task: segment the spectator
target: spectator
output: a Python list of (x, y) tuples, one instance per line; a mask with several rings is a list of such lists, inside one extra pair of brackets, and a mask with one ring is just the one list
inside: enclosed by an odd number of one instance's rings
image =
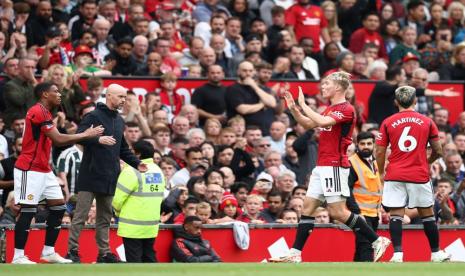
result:
[(235, 182), (231, 187), (231, 192), (235, 197), (236, 198), (238, 203), (238, 207), (242, 209), (243, 210), (245, 206), (247, 197), (249, 193), (249, 187), (246, 183), (242, 182)]
[[(320, 35), (325, 43), (329, 42), (330, 40), (327, 28), (328, 23), (321, 10), (318, 6), (311, 4), (311, 0), (298, 0), (298, 2), (286, 10), (286, 24), (289, 30), (295, 31), (296, 40), (300, 41), (301, 37), (308, 36), (313, 40), (314, 44), (313, 52), (320, 52)], [(318, 22), (313, 24), (308, 24), (307, 21)]]
[(135, 61), (136, 65), (136, 71), (143, 69), (147, 63), (147, 53), (149, 45), (149, 41), (146, 37), (141, 35), (138, 35), (133, 38), (133, 47), (131, 56), (134, 61)]
[(171, 188), (171, 186), (169, 183), (169, 179), (171, 179), (171, 178), (177, 170), (178, 165), (177, 164), (173, 159), (168, 156), (163, 156), (159, 164), (165, 178), (165, 182), (168, 183), (168, 187)]
[(389, 54), (389, 62), (392, 66), (398, 63), (409, 53), (416, 55), (419, 59), (421, 57), (419, 52), (417, 51), (417, 47), (415, 43), (417, 39), (417, 34), (414, 28), (410, 26), (406, 26), (402, 28), (402, 36), (401, 34), (402, 41), (398, 44), (392, 50)]
[(285, 125), (282, 122), (278, 121), (274, 121), (271, 125), (269, 133), (270, 133), (270, 136), (268, 136), (271, 146), (271, 150), (277, 151), (283, 155), (285, 154), (286, 129)]
[(215, 50), (209, 47), (205, 47), (201, 52), (199, 60), (199, 64), (202, 68), (202, 76), (207, 76), (207, 73), (210, 66), (216, 64), (216, 55)]
[(246, 124), (257, 125), (259, 126), (264, 134), (268, 134), (268, 126), (263, 125), (263, 121), (266, 121), (264, 108), (268, 107), (272, 108), (276, 107), (276, 101), (274, 97), (261, 89), (252, 78), (255, 74), (255, 70), (253, 65), (250, 62), (244, 61), (239, 66), (238, 72), (239, 78), (238, 82), (227, 88), (226, 97), (228, 116), (230, 118), (238, 114), (242, 115), (246, 121)]
[(260, 217), (263, 218), (266, 223), (275, 223), (278, 219), (284, 207), (284, 203), (285, 201), (283, 196), (280, 192), (276, 191), (272, 191), (268, 193), (267, 198), (268, 208), (263, 209), (260, 213)]
[(399, 44), (401, 39), (399, 35), (400, 28), (400, 24), (398, 20), (394, 18), (391, 18), (382, 24), (380, 33), (382, 34), (384, 41), (386, 49), (386, 54), (390, 55), (392, 50)]
[[(210, 47), (215, 51), (216, 57), (216, 64), (220, 65), (223, 69), (226, 75), (231, 76), (233, 75), (233, 62), (231, 54), (228, 52), (226, 52), (226, 42), (225, 37), (219, 34), (213, 34), (210, 41)], [(239, 54), (235, 56), (239, 56), (241, 54)]]
[(35, 16), (29, 16), (26, 25), (27, 46), (29, 47), (35, 45), (39, 47), (45, 45), (45, 36), (46, 32), (49, 28), (53, 26), (52, 10), (52, 6), (50, 0), (39, 1), (35, 10)]
[(171, 187), (177, 186), (180, 185), (186, 185), (190, 177), (190, 174), (193, 168), (197, 165), (202, 161), (202, 153), (200, 148), (196, 147), (192, 147), (187, 149), (185, 153), (186, 157), (186, 167), (185, 167), (174, 174), (170, 181)]
[(135, 30), (136, 21), (144, 16), (144, 9), (142, 5), (138, 4), (131, 4), (127, 9), (127, 13), (123, 13), (128, 16), (122, 21), (113, 25), (111, 32), (113, 36), (117, 41), (126, 38), (134, 37), (135, 33), (134, 28)]
[(455, 190), (455, 194), (454, 192), (451, 197), (456, 207), (456, 215), (461, 224), (465, 222), (465, 195), (463, 192), (465, 189), (465, 183), (463, 180)]
[(222, 198), (221, 201), (219, 209), (220, 211), (219, 217), (222, 218), (229, 218), (233, 220), (237, 218), (241, 211), (238, 207), (238, 203), (235, 197), (229, 193), (225, 193)]
[(129, 75), (133, 75), (137, 69), (137, 63), (131, 57), (131, 53), (134, 45), (131, 39), (127, 38), (123, 38), (118, 41), (115, 50), (110, 54), (114, 59), (116, 61), (116, 65), (112, 69), (112, 75), (122, 75), (126, 76)]
[(246, 200), (245, 209), (244, 213), (240, 215), (236, 220), (241, 221), (247, 223), (261, 224), (265, 223), (265, 219), (261, 216), (260, 211), (262, 207), (262, 200), (260, 196), (256, 195), (248, 195)]
[(249, 8), (250, 4), (247, 0), (233, 0), (229, 2), (229, 5), (228, 10), (230, 11), (232, 16), (240, 18), (242, 29), (241, 35), (246, 38), (250, 31), (252, 24), (252, 22), (256, 17), (255, 13), (251, 11), (250, 6)]
[(453, 186), (453, 190), (457, 190), (458, 187), (462, 181), (465, 177), (465, 171), (462, 171), (461, 169), (463, 162), (462, 158), (461, 158), (460, 154), (456, 153), (452, 153), (448, 155), (447, 155), (444, 160), (446, 165), (446, 170), (441, 174), (441, 178), (444, 179), (448, 180)]
[(147, 61), (145, 65), (144, 65), (135, 72), (135, 75), (142, 76), (162, 77), (161, 67), (162, 63), (162, 58), (159, 53), (154, 52), (152, 52), (147, 55), (146, 61)]
[(186, 135), (186, 137), (189, 141), (189, 145), (192, 147), (199, 147), (205, 140), (206, 139), (205, 134), (202, 129), (198, 128), (191, 128)]
[(299, 220), (297, 212), (291, 209), (285, 209), (281, 214), (280, 219), (276, 221), (278, 222), (286, 224), (297, 224)]
[(214, 220), (210, 219), (211, 215), (211, 206), (206, 202), (202, 202), (197, 205), (196, 214), (201, 220), (202, 222), (202, 224), (211, 224), (214, 222), (212, 221)]
[(439, 128), (446, 130), (446, 132), (450, 132), (451, 126), (450, 128), (449, 121), (449, 112), (447, 109), (443, 108), (439, 108), (439, 109), (434, 110), (433, 116), (433, 120)]
[(223, 187), (225, 191), (230, 192), (231, 185), (232, 186), (235, 182), (236, 178), (231, 168), (227, 167), (223, 166), (225, 167), (221, 167), (220, 170), (222, 172), (224, 177), (223, 176), (224, 181), (223, 183)]
[(209, 22), (211, 17), (212, 17), (213, 12), (220, 11), (218, 10), (224, 11), (230, 17), (230, 13), (228, 9), (219, 3), (219, 0), (204, 0), (198, 4), (192, 14), (193, 19), (194, 19), (198, 22)]
[(160, 151), (163, 155), (168, 155), (171, 151), (169, 147), (170, 145), (171, 138), (170, 137), (170, 130), (167, 126), (163, 125), (162, 125), (155, 127), (153, 130), (153, 135), (155, 142), (155, 149)]
[(336, 61), (337, 57), (341, 52), (341, 51), (337, 45), (337, 44), (333, 42), (326, 43), (323, 49), (323, 54), (321, 62), (319, 64), (319, 69), (320, 75), (324, 75), (327, 71), (334, 69), (337, 67)]
[[(274, 3), (273, 2), (273, 6), (271, 9), (271, 22), (267, 22), (267, 26), (268, 24), (269, 26), (267, 33), (267, 36), (269, 41), (269, 45), (275, 45), (278, 43), (281, 31), (285, 30), (286, 25), (285, 10), (284, 8), (278, 5), (274, 5)], [(268, 1), (264, 1), (261, 6), (260, 8), (261, 16), (266, 22), (267, 20), (264, 13), (263, 15), (263, 13), (265, 8), (264, 4)]]
[(351, 35), (349, 47), (350, 51), (356, 54), (361, 52), (363, 48), (364, 43), (371, 42), (378, 46), (380, 50), (378, 54), (378, 58), (387, 58), (386, 50), (383, 39), (381, 35), (378, 31), (380, 24), (380, 17), (376, 12), (371, 12), (364, 15), (362, 22), (363, 24), (363, 28), (358, 29)]
[(61, 35), (61, 31), (57, 27), (53, 26), (46, 31), (45, 38), (45, 45), (36, 49), (36, 51), (39, 57), (38, 65), (39, 65), (41, 69), (47, 69), (50, 65), (54, 64), (69, 65), (70, 60), (65, 49), (60, 46), (60, 44), (62, 39)]
[(186, 117), (182, 116), (178, 116), (173, 119), (172, 127), (173, 133), (173, 135), (172, 133), (173, 139), (178, 137), (185, 138), (189, 129), (189, 121)]
[(103, 99), (102, 94), (104, 89), (103, 84), (103, 80), (99, 77), (91, 77), (87, 79), (87, 87), (88, 89), (86, 95), (87, 93), (87, 98), (92, 102), (96, 104), (98, 102), (104, 102), (104, 97)]
[(207, 202), (210, 204), (211, 208), (211, 219), (215, 219), (219, 218), (219, 207), (224, 191), (221, 185), (215, 183), (211, 183), (207, 185), (206, 198)]
[(173, 53), (177, 53), (182, 52), (185, 48), (186, 50), (187, 46), (181, 38), (180, 38), (173, 21), (162, 21), (160, 24), (161, 33), (160, 37), (161, 37), (169, 41), (170, 45), (170, 51)]
[(221, 123), (219, 120), (212, 118), (205, 120), (204, 131), (206, 135), (206, 140), (213, 143), (215, 145), (219, 144), (219, 137), (221, 130)]
[(284, 78), (303, 80), (314, 80), (315, 78), (311, 72), (305, 68), (304, 69), (303, 64), (305, 57), (304, 49), (299, 46), (295, 45), (291, 47), (291, 48), (289, 56), (290, 57), (291, 65), (290, 71)]
[(201, 234), (202, 220), (196, 216), (188, 216), (184, 221), (182, 229), (175, 231), (175, 238), (172, 243), (170, 251), (172, 258), (177, 262), (197, 263), (204, 262), (221, 262), (220, 258), (212, 248), (209, 242), (201, 238)]
[[(96, 65), (93, 60), (93, 54), (91, 49), (86, 45), (78, 45), (74, 50), (74, 55), (73, 59), (74, 63), (70, 64), (67, 68), (67, 72), (77, 72), (81, 74), (81, 76), (104, 76), (111, 75), (111, 71), (101, 69), (95, 66)], [(114, 60), (116, 58), (110, 57)], [(111, 54), (106, 57), (112, 56)]]
[(408, 53), (403, 57), (402, 62), (402, 68), (404, 69), (407, 80), (410, 80), (412, 77), (413, 72), (417, 69), (420, 68), (420, 62), (419, 58), (415, 55), (411, 53)]
[(182, 212), (177, 215), (174, 219), (174, 224), (183, 224), (186, 217), (191, 216), (195, 216), (196, 214), (197, 205), (200, 203), (198, 199), (191, 197), (190, 197), (185, 200), (183, 207), (182, 205)]
[(283, 165), (290, 170), (296, 175), (296, 182), (298, 183), (302, 183), (302, 185), (305, 181), (305, 176), (303, 173), (303, 169), (300, 167), (299, 160), (297, 152), (293, 149), (293, 145), (296, 139), (297, 139), (296, 136), (291, 135), (293, 136), (288, 136), (285, 141), (285, 153), (283, 157)]
[(191, 177), (187, 183), (187, 187), (189, 194), (190, 197), (192, 197), (196, 198), (200, 202), (204, 202), (206, 199), (206, 193), (207, 187), (205, 182), (205, 178), (202, 176), (198, 176), (200, 177)]
[(304, 200), (300, 197), (294, 197), (289, 201), (288, 206), (289, 208), (297, 212), (299, 218), (301, 217), (304, 206)]
[(463, 3), (461, 2), (453, 1), (455, 2), (450, 3), (448, 7), (447, 13), (449, 17), (449, 21), (453, 22), (452, 23), (452, 27), (454, 34), (454, 40), (453, 38), (454, 45), (463, 41), (465, 37), (465, 29), (464, 25), (465, 17), (465, 7)]
[[(410, 85), (415, 88), (418, 89), (424, 89), (427, 87), (428, 83), (428, 73), (425, 69), (421, 68), (417, 68), (419, 69), (414, 70), (412, 74), (412, 77), (410, 81)], [(417, 99), (416, 111), (417, 111), (422, 114), (426, 115), (430, 115), (430, 110), (432, 110), (432, 101), (431, 97), (422, 96), (418, 96)]]
[(410, 0), (406, 6), (407, 12), (407, 16), (401, 20), (401, 26), (412, 26), (415, 31), (416, 29), (417, 39), (417, 44), (421, 45), (431, 41), (431, 36), (425, 32), (424, 26), (425, 12), (425, 3), (421, 0)]
[(290, 197), (294, 187), (296, 186), (295, 178), (295, 174), (291, 171), (286, 169), (285, 171), (280, 172), (280, 173), (276, 180), (276, 187), (277, 189), (283, 196), (286, 199)]
[[(101, 64), (105, 56), (109, 54), (116, 44), (112, 37), (109, 37), (110, 27), (111, 29), (111, 22), (104, 18), (98, 18), (93, 22), (92, 29), (95, 31), (97, 39), (95, 49), (97, 50), (99, 58), (98, 62)], [(102, 1), (99, 2), (102, 3)]]
[(217, 148), (217, 154), (218, 152), (217, 161), (217, 166), (225, 166), (230, 167), (232, 171), (233, 171), (237, 181), (242, 181), (247, 180), (249, 176), (254, 170), (254, 166), (252, 161), (250, 157), (246, 152), (239, 148), (232, 149), (232, 146), (222, 145)]
[(384, 61), (379, 60), (375, 60), (369, 65), (367, 69), (368, 75), (368, 79), (378, 81), (385, 81), (386, 79), (386, 72), (388, 68), (388, 67)]
[(83, 146), (77, 144), (61, 152), (57, 160), (57, 175), (63, 182), (64, 186), (63, 188), (65, 196), (65, 202), (68, 202), (70, 198), (76, 194), (76, 184), (79, 174), (82, 159), (83, 151)]
[(225, 12), (218, 11), (211, 17), (209, 22), (201, 22), (197, 23), (194, 32), (194, 36), (202, 38), (205, 45), (210, 45), (210, 41), (212, 34), (219, 34), (224, 35), (225, 28), (226, 24), (226, 21), (229, 16)]
[(451, 59), (448, 63), (442, 65), (439, 71), (440, 79), (443, 80), (461, 80), (465, 79), (465, 43), (461, 43), (456, 45), (453, 51)]
[(328, 210), (322, 207), (318, 207), (315, 212), (313, 216), (315, 217), (315, 223), (318, 224), (328, 224), (331, 222), (330, 219)]
[(303, 63), (303, 68), (311, 72), (311, 73), (317, 81), (318, 80), (320, 79), (320, 75), (318, 63), (317, 59), (319, 60), (321, 59), (320, 55), (315, 55), (313, 52), (313, 46), (314, 44), (312, 39), (307, 37), (303, 37), (305, 38), (302, 38), (299, 44), (304, 50), (305, 56)]
[(367, 6), (367, 2), (362, 0), (340, 0), (337, 6), (338, 25), (342, 29), (343, 33), (343, 37), (342, 42), (343, 45), (349, 45), (350, 37), (353, 32), (362, 27), (362, 15), (366, 12)]
[(3, 173), (0, 176), (0, 189), (3, 189), (3, 192), (0, 203), (0, 207), (6, 208), (12, 206), (7, 206), (7, 200), (9, 193), (14, 190), (14, 176), (13, 172), (15, 163), (18, 157), (22, 150), (22, 140), (23, 142), (22, 136), (16, 136), (13, 142), (13, 154), (10, 156), (0, 161), (0, 169)]
[(182, 209), (185, 203), (188, 198), (188, 189), (184, 186), (177, 186), (175, 187), (171, 186), (171, 189), (167, 197), (163, 201), (161, 207), (161, 211), (163, 215), (171, 214), (168, 219), (165, 223), (172, 224), (177, 216), (182, 213)]
[(33, 89), (37, 82), (34, 75), (34, 71), (36, 66), (36, 61), (30, 58), (24, 58), (19, 60), (19, 71), (18, 75), (4, 85), (4, 98), (6, 109), (5, 107), (4, 120), (6, 125), (9, 126), (12, 122), (13, 118), (17, 118), (19, 117), (24, 118), (27, 111), (36, 101), (35, 97), (33, 93)]
[(434, 194), (435, 198), (434, 210), (436, 218), (439, 219), (441, 224), (459, 224), (455, 217), (456, 210), (456, 206), (454, 202), (451, 198), (452, 193), (453, 189), (452, 185), (449, 180), (443, 179), (438, 179), (437, 184), (436, 193)]
[(84, 0), (79, 3), (79, 14), (70, 19), (69, 24), (68, 22), (68, 27), (71, 32), (71, 39), (74, 40), (78, 39), (81, 35), (83, 31), (86, 31), (91, 29), (95, 20), (97, 19), (97, 2), (94, 0)]
[(465, 133), (465, 111), (464, 111), (460, 113), (458, 119), (457, 118), (457, 122), (453, 127), (451, 133), (453, 137), (459, 133)]
[(183, 54), (183, 57), (178, 61), (181, 66), (185, 67), (192, 64), (199, 64), (199, 57), (201, 52), (205, 45), (204, 40), (200, 37), (193, 37), (190, 42), (189, 45), (189, 49), (185, 50)]
[(6, 107), (5, 104), (4, 93), (4, 89), (7, 82), (18, 76), (19, 72), (19, 60), (15, 57), (7, 59), (3, 65), (3, 74), (4, 72), (3, 78), (0, 82), (0, 112), (4, 112)]
[(420, 50), (421, 58), (421, 66), (429, 71), (438, 71), (442, 64), (447, 64), (450, 59), (452, 55), (453, 46), (452, 42), (452, 32), (450, 26), (444, 25), (438, 28), (435, 32), (434, 41), (426, 45), (425, 48)]
[(153, 42), (154, 48), (154, 52), (158, 53), (161, 57), (162, 59), (162, 63), (160, 67), (160, 71), (163, 73), (167, 73), (169, 72), (173, 73), (177, 76), (181, 76), (181, 70), (177, 62), (171, 55), (170, 48), (170, 41), (162, 37), (161, 37), (157, 39)]
[(220, 83), (224, 77), (223, 69), (217, 65), (212, 65), (208, 67), (208, 82), (202, 86), (196, 89), (194, 94), (192, 98), (192, 102), (198, 109), (199, 114), (201, 119), (200, 124), (203, 125), (206, 119), (210, 118), (214, 118), (223, 121), (225, 120), (224, 113), (226, 105), (224, 97), (225, 97), (226, 88)]

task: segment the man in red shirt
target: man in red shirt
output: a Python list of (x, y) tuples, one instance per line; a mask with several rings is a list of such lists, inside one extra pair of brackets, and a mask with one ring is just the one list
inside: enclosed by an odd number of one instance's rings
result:
[(360, 28), (353, 33), (350, 38), (349, 49), (352, 52), (356, 54), (361, 53), (365, 44), (370, 43), (374, 43), (379, 48), (378, 54), (378, 58), (388, 58), (385, 47), (383, 38), (378, 31), (380, 24), (380, 19), (378, 14), (374, 12), (370, 12), (365, 15), (362, 22), (363, 26), (364, 27)]
[(41, 261), (51, 263), (71, 263), (71, 261), (62, 257), (53, 249), (58, 236), (62, 218), (66, 210), (63, 194), (55, 176), (51, 170), (49, 161), (52, 142), (61, 146), (72, 144), (84, 139), (100, 136), (104, 130), (101, 126), (91, 127), (82, 133), (73, 135), (60, 134), (54, 124), (51, 110), (61, 104), (61, 95), (56, 85), (45, 82), (36, 86), (34, 90), (35, 96), (40, 99), (38, 103), (31, 107), (27, 112), (23, 140), (23, 146), (22, 151), (15, 164), (14, 175), (14, 193), (15, 203), (21, 206), (20, 216), (15, 226), (15, 244), (14, 257), (12, 263), (19, 264), (36, 264), (24, 255), (24, 248), (27, 241), (30, 225), (37, 211), (37, 204), (45, 198), (50, 210), (47, 219), (45, 245), (42, 251)]
[(304, 37), (310, 37), (314, 41), (313, 52), (320, 52), (320, 34), (326, 44), (330, 41), (329, 34), (327, 28), (328, 23), (320, 7), (310, 4), (310, 0), (298, 0), (298, 3), (295, 4), (287, 9), (285, 13), (286, 23), (287, 26), (290, 31), (295, 33), (296, 40), (299, 41)]
[(36, 49), (36, 52), (39, 57), (38, 65), (43, 69), (47, 69), (51, 65), (56, 64), (69, 65), (70, 61), (69, 57), (66, 50), (60, 46), (62, 39), (61, 34), (62, 36), (61, 30), (54, 26), (48, 29), (45, 36), (46, 41), (45, 45)]
[[(431, 248), (431, 262), (442, 262), (450, 260), (450, 255), (439, 249), (439, 234), (433, 210), (434, 200), (432, 187), (429, 174), (429, 163), (433, 163), (436, 159), (442, 156), (442, 148), (438, 136), (438, 128), (431, 119), (415, 111), (416, 99), (416, 89), (409, 86), (403, 86), (396, 89), (395, 94), (395, 103), (399, 108), (399, 112), (385, 119), (382, 124), (376, 140), (376, 157), (381, 177), (384, 173), (386, 150), (390, 144), (391, 153), (388, 158), (389, 163), (386, 168), (386, 172), (384, 176), (384, 185), (382, 205), (389, 208), (390, 218), (389, 228), (394, 248), (394, 255), (390, 262), (403, 262), (402, 241), (402, 222), (405, 212), (405, 207), (417, 209), (423, 223), (425, 232)], [(427, 143), (431, 145), (433, 153), (427, 158)]]
[(352, 142), (352, 135), (355, 124), (355, 109), (345, 98), (346, 92), (351, 84), (349, 74), (342, 72), (335, 72), (323, 79), (321, 83), (322, 96), (332, 104), (321, 114), (314, 111), (305, 103), (305, 98), (300, 88), (298, 102), (304, 114), (298, 109), (289, 91), (284, 94), (287, 105), (297, 122), (307, 129), (320, 128), (320, 134), (317, 165), (312, 173), (308, 190), (306, 195), (304, 207), (297, 231), (295, 242), (288, 255), (280, 258), (269, 259), (273, 262), (301, 262), (301, 252), (310, 233), (314, 229), (315, 218), (311, 216), (320, 205), (326, 201), (331, 217), (338, 221), (343, 222), (349, 227), (363, 236), (372, 244), (374, 251), (374, 262), (381, 258), (390, 243), (389, 239), (377, 235), (367, 224), (363, 218), (346, 209), (346, 200), (350, 195), (348, 183), (348, 178), (350, 171), (350, 165), (347, 154), (347, 148)]

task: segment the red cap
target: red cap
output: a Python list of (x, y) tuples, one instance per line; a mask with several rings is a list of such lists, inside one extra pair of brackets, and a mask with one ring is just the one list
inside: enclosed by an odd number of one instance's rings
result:
[(221, 203), (219, 207), (220, 210), (224, 210), (225, 207), (229, 205), (233, 205), (237, 207), (238, 207), (238, 203), (236, 198), (231, 194), (229, 193), (225, 193), (222, 198), (221, 201)]
[(91, 49), (86, 45), (81, 45), (77, 46), (74, 50), (75, 54), (74, 52), (74, 57), (77, 57), (78, 55), (86, 53), (86, 54), (90, 54), (92, 56), (93, 54)]
[(414, 54), (410, 52), (409, 52), (403, 57), (402, 62), (405, 63), (411, 60), (414, 60), (419, 61), (418, 55), (417, 57), (415, 54)]

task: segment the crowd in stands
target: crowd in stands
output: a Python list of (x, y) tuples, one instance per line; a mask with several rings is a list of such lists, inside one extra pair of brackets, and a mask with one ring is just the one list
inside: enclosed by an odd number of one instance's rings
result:
[[(34, 104), (33, 87), (40, 81), (51, 81), (62, 92), (62, 105), (55, 112), (55, 124), (62, 133), (75, 133), (81, 118), (106, 100), (102, 76), (152, 76), (160, 79), (161, 90), (141, 96), (130, 90), (121, 113), (126, 123), (124, 136), (131, 147), (137, 143), (148, 143), (156, 149), (154, 159), (164, 173), (168, 188), (162, 206), (163, 223), (183, 224), (185, 217), (198, 216), (204, 224), (219, 224), (238, 220), (247, 223), (298, 223), (310, 174), (316, 162), (320, 129), (306, 130), (292, 119), (279, 95), (287, 88), (286, 80), (319, 80), (331, 72), (342, 71), (349, 72), (354, 80), (376, 80), (377, 84), (367, 107), (355, 100), (357, 91), (348, 91), (348, 100), (356, 106), (358, 118), (355, 135), (362, 130), (376, 134), (383, 119), (394, 113), (393, 92), (398, 85), (408, 84), (418, 89), (418, 111), (432, 117), (439, 129), (445, 156), (431, 166), (431, 175), (436, 191), (435, 213), (441, 224), (465, 224), (465, 111), (454, 121), (449, 120), (449, 110), (433, 100), (438, 96), (457, 96), (449, 89), (440, 91), (425, 89), (430, 81), (465, 81), (465, 1), (439, 0), (384, 0), (202, 0), (26, 0), (22, 1), (0, 0), (0, 69), (3, 73), (0, 85), (0, 188), (1, 193), (0, 224), (14, 223), (18, 210), (12, 194), (14, 163), (21, 149), (26, 110)], [(68, 208), (63, 224), (69, 223), (75, 206), (75, 185), (82, 156), (82, 146), (76, 145), (66, 148), (54, 147), (52, 152), (53, 168), (62, 186)], [(206, 78), (205, 84), (195, 89), (190, 103), (175, 92), (179, 78)], [(307, 104), (315, 110), (322, 112), (328, 103), (318, 95), (305, 97)], [(333, 222), (322, 206), (314, 216), (320, 224)], [(414, 210), (409, 210), (406, 222), (415, 223), (419, 218)], [(95, 223), (95, 207), (89, 213), (88, 225)], [(234, 78), (234, 83), (228, 87), (221, 83), (226, 78)], [(35, 222), (43, 222), (44, 209), (35, 217)], [(389, 220), (384, 211), (380, 209), (382, 222)], [(282, 80), (273, 86), (267, 83), (272, 79)], [(364, 108), (369, 108), (369, 116), (364, 118)]]

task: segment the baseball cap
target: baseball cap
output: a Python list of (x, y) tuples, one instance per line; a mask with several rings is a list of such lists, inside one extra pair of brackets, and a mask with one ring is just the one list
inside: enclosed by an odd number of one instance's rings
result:
[(91, 55), (93, 54), (91, 49), (86, 45), (81, 45), (77, 46), (74, 50), (75, 54), (74, 53), (74, 57), (76, 57), (81, 54), (87, 54)]
[(255, 40), (260, 41), (261, 41), (260, 35), (255, 33), (251, 33), (253, 34), (249, 34), (246, 38), (246, 43), (248, 43)]
[(265, 172), (260, 173), (257, 177), (256, 180), (256, 181), (260, 181), (273, 182), (273, 177), (269, 174)]
[(54, 38), (62, 35), (62, 31), (61, 33), (60, 29), (55, 26), (52, 26), (48, 28), (46, 32), (45, 36), (49, 38)]
[(415, 54), (414, 54), (410, 52), (409, 52), (403, 57), (402, 62), (405, 63), (411, 60), (414, 60), (419, 61), (418, 55), (417, 57)]

